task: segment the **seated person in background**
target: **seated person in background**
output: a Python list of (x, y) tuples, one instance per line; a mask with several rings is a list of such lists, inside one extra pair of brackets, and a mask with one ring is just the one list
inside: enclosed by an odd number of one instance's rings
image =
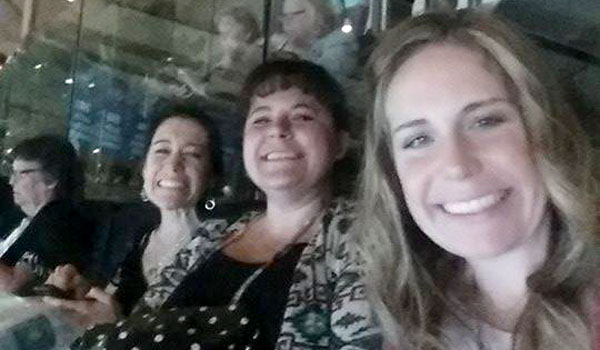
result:
[(259, 25), (252, 11), (242, 6), (234, 6), (218, 12), (215, 16), (214, 23), (218, 33), (215, 39), (215, 62), (207, 76), (203, 78), (187, 69), (179, 68), (176, 76), (196, 94), (205, 96), (210, 95), (227, 94), (233, 97), (238, 93), (245, 77), (262, 62), (262, 49), (259, 42), (261, 34)]
[(48, 302), (77, 312), (79, 323), (84, 326), (115, 321), (119, 317), (126, 316), (136, 309), (154, 309), (160, 307), (177, 287), (199, 258), (203, 258), (199, 253), (203, 236), (215, 230), (222, 230), (227, 226), (224, 220), (199, 220), (196, 210), (196, 206), (220, 170), (219, 162), (220, 158), (219, 136), (210, 119), (200, 111), (188, 106), (167, 106), (151, 127), (151, 139), (142, 170), (143, 184), (142, 197), (154, 204), (160, 210), (160, 221), (156, 227), (145, 234), (140, 244), (131, 251), (120, 268), (118, 287), (114, 296), (97, 287), (89, 288), (89, 284), (72, 265), (59, 266), (50, 277), (47, 282), (71, 294), (71, 297), (83, 300), (69, 300), (46, 298)]
[(271, 39), (272, 51), (277, 57), (287, 52), (295, 54), (300, 58), (308, 60), (322, 66), (332, 75), (342, 82), (356, 73), (358, 54), (358, 43), (353, 33), (346, 33), (342, 32), (334, 10), (327, 0), (284, 0), (281, 20), (283, 29), (283, 37), (277, 34)]
[(16, 146), (13, 151), (14, 158), (10, 180), (15, 204), (20, 207), (26, 216), (18, 227), (13, 230), (0, 244), (0, 291), (15, 292), (29, 282), (44, 281), (49, 270), (61, 264), (71, 263), (81, 269), (85, 268), (90, 255), (93, 227), (90, 222), (84, 219), (76, 209), (76, 204), (81, 200), (84, 182), (82, 167), (72, 146), (66, 139), (58, 136), (45, 135), (25, 140)]
[(323, 68), (306, 61), (274, 61), (260, 66), (250, 74), (244, 86), (241, 104), (246, 118), (243, 144), (244, 164), (249, 177), (266, 196), (267, 210), (250, 211), (219, 235), (205, 235), (199, 247), (202, 258), (197, 261), (196, 269), (188, 275), (159, 311), (130, 317), (114, 325), (99, 326), (87, 332), (78, 346), (82, 348), (152, 348), (156, 346), (181, 349), (301, 349), (378, 349), (381, 345), (378, 331), (372, 324), (370, 309), (364, 294), (360, 268), (348, 240), (348, 229), (354, 218), (352, 200), (333, 197), (332, 175), (336, 162), (344, 157), (347, 139), (345, 99), (340, 86)]
[(220, 56), (218, 61), (215, 66), (216, 69), (231, 69), (236, 70), (245, 69), (240, 73), (245, 73), (244, 77), (261, 62), (262, 54), (258, 41), (261, 34), (259, 25), (253, 13), (248, 9), (244, 7), (231, 7), (217, 13), (214, 21), (218, 32), (217, 43)]
[(600, 349), (599, 227), (598, 184), (593, 178), (591, 146), (562, 96), (560, 90), (530, 44), (507, 25), (489, 15), (466, 12), (425, 14), (407, 21), (388, 32), (373, 55), (370, 70), (376, 93), (374, 111), (368, 124), (364, 167), (362, 212), (355, 232), (368, 267), (369, 289), (388, 340), (397, 350), (447, 349), (583, 350)]

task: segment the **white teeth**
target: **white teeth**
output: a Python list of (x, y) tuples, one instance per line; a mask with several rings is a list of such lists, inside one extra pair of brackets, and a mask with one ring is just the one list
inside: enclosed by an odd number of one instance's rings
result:
[(178, 181), (170, 180), (160, 180), (158, 183), (159, 186), (165, 188), (171, 188), (176, 189), (185, 187), (184, 186), (184, 184)]
[(290, 160), (297, 159), (298, 157), (295, 153), (289, 152), (271, 152), (267, 154), (265, 158), (268, 160)]
[(497, 193), (488, 195), (471, 200), (467, 201), (442, 204), (442, 208), (447, 212), (451, 214), (474, 214), (479, 213), (493, 206), (502, 200), (504, 196), (505, 192), (497, 192)]

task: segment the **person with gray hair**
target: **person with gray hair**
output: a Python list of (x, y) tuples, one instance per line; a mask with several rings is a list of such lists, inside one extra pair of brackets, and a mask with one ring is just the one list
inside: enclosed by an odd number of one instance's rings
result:
[(63, 137), (52, 135), (44, 135), (25, 140), (17, 145), (12, 152), (14, 158), (10, 180), (15, 204), (22, 209), (25, 216), (20, 225), (12, 231), (0, 245), (0, 291), (15, 292), (30, 282), (34, 283), (43, 281), (49, 270), (61, 264), (69, 263), (83, 269), (89, 257), (93, 228), (90, 222), (83, 217), (76, 208), (76, 204), (82, 197), (84, 181), (82, 166), (72, 145)]

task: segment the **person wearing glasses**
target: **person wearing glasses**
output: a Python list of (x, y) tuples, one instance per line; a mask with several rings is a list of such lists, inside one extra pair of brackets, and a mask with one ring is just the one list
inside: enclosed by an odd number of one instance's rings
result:
[(14, 157), (10, 179), (15, 203), (26, 216), (19, 225), (0, 243), (0, 291), (9, 292), (17, 292), (29, 284), (45, 280), (48, 270), (62, 264), (69, 263), (83, 269), (91, 246), (92, 225), (76, 209), (75, 204), (81, 199), (84, 182), (83, 171), (73, 146), (64, 138), (52, 135), (44, 135), (25, 140), (16, 146), (12, 153)]

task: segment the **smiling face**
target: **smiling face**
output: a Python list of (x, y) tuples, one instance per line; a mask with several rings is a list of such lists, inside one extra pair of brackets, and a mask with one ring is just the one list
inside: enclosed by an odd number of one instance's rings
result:
[(331, 113), (312, 96), (305, 94), (298, 88), (294, 87), (285, 90), (280, 90), (263, 97), (253, 97), (245, 125), (243, 153), (246, 170), (253, 182), (268, 195), (270, 191), (309, 191), (327, 184), (330, 171), (336, 159), (343, 157), (344, 152), (342, 131), (336, 130)]
[(437, 44), (425, 47), (410, 58), (397, 70), (390, 84), (385, 103), (385, 111), (391, 130), (395, 166), (410, 213), (423, 232), (438, 245), (452, 253), (467, 258), (483, 258), (497, 256), (522, 246), (544, 235), (547, 207), (547, 195), (540, 176), (533, 163), (519, 107), (514, 104), (500, 75), (491, 71), (491, 67), (482, 54), (468, 48), (447, 44)]
[(146, 158), (143, 170), (144, 188), (150, 201), (162, 209), (177, 209), (194, 207), (206, 188), (212, 169), (209, 134), (199, 123), (190, 119), (178, 117), (173, 117), (164, 121), (157, 129), (152, 139)]

